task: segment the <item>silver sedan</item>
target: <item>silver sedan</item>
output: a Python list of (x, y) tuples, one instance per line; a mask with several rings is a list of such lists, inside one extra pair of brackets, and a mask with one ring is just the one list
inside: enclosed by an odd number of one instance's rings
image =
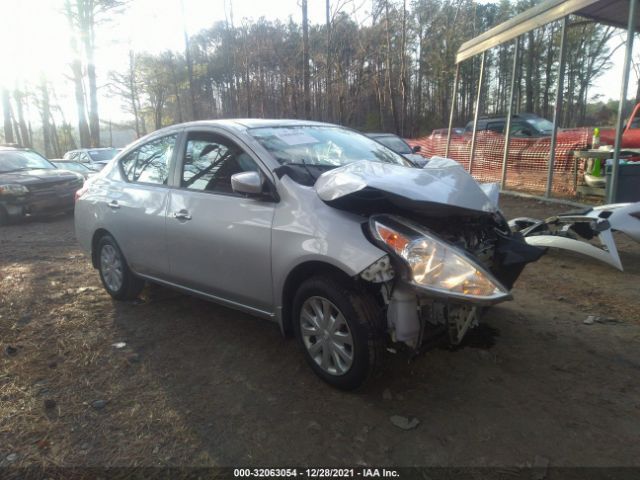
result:
[[(75, 217), (77, 239), (90, 255), (107, 292), (117, 301), (138, 297), (146, 281), (159, 283), (277, 322), (284, 334), (295, 334), (311, 367), (324, 380), (340, 389), (355, 389), (374, 373), (390, 341), (418, 350), (431, 333), (446, 329), (453, 344), (460, 341), (466, 330), (476, 324), (482, 306), (510, 298), (509, 289), (528, 258), (509, 266), (500, 264), (499, 247), (508, 248), (509, 230), (490, 196), (456, 164), (433, 162), (434, 168), (416, 169), (401, 156), (356, 131), (322, 123), (287, 120), (225, 120), (188, 123), (165, 128), (139, 140), (119, 154), (77, 194)], [(528, 247), (522, 241), (517, 244), (524, 252)]]

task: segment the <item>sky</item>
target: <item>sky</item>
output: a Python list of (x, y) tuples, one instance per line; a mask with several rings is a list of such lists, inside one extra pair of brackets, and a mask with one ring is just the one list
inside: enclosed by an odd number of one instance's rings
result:
[[(101, 119), (118, 122), (131, 120), (121, 111), (119, 102), (108, 99), (104, 83), (110, 70), (125, 69), (129, 50), (157, 53), (167, 49), (180, 50), (184, 48), (181, 4), (184, 4), (184, 20), (190, 34), (230, 17), (232, 1), (234, 24), (240, 24), (243, 19), (256, 20), (261, 17), (285, 21), (291, 16), (299, 22), (301, 17), (299, 0), (131, 0), (128, 9), (98, 30), (96, 61), (98, 68), (98, 80), (101, 85), (100, 98)], [(0, 85), (13, 87), (17, 77), (36, 85), (44, 71), (58, 93), (57, 101), (62, 105), (68, 120), (75, 123), (69, 63), (71, 56), (66, 21), (62, 13), (64, 0), (0, 0), (0, 44), (6, 57), (0, 70)], [(613, 67), (598, 80), (591, 93), (601, 95), (605, 98), (618, 98), (620, 90), (624, 49), (620, 48), (612, 57)], [(325, 0), (308, 0), (310, 23), (323, 23)], [(344, 10), (365, 19), (372, 0), (353, 0)], [(635, 95), (635, 73), (629, 86), (629, 96)], [(624, 41), (624, 33), (616, 36), (614, 43)], [(479, 0), (483, 3), (489, 3), (493, 0)]]

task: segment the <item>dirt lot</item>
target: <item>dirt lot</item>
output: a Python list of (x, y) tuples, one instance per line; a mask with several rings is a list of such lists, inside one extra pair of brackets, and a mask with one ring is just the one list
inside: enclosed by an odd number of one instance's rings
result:
[[(390, 354), (383, 373), (366, 391), (351, 395), (327, 387), (308, 369), (294, 341), (282, 339), (276, 325), (159, 287), (147, 287), (140, 302), (115, 304), (100, 286), (98, 276), (75, 242), (71, 217), (51, 219), (0, 228), (0, 464), (72, 466), (233, 465), (376, 465), (501, 466), (516, 469), (536, 463), (564, 466), (640, 466), (640, 245), (618, 237), (625, 274), (579, 256), (552, 253), (527, 268), (514, 290), (515, 300), (490, 310), (484, 329), (475, 332), (467, 346), (454, 352), (439, 348), (409, 363), (405, 357)], [(541, 216), (563, 210), (562, 206), (504, 197), (503, 207), (508, 217), (518, 215)], [(415, 417), (421, 422), (416, 429), (404, 432), (389, 422), (392, 415)], [(603, 318), (592, 325), (582, 323), (590, 313)], [(127, 343), (122, 349), (111, 346), (118, 341)]]

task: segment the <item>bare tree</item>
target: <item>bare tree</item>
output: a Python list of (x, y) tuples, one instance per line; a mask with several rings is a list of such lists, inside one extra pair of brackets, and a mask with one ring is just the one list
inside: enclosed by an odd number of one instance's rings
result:
[(307, 120), (311, 115), (310, 84), (309, 53), (309, 36), (308, 13), (308, 4), (307, 0), (302, 0), (302, 19), (303, 41), (303, 78), (304, 100), (304, 116)]

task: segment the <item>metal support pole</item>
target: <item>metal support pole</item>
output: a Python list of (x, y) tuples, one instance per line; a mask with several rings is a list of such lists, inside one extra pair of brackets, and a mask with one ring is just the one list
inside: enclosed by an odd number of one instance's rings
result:
[(469, 159), (469, 165), (468, 170), (470, 175), (472, 172), (472, 168), (475, 155), (476, 138), (478, 117), (479, 116), (480, 104), (482, 89), (485, 63), (486, 51), (482, 51), (481, 64), (479, 79), (478, 84), (478, 90), (476, 99), (474, 119), (472, 135), (470, 156)]
[(626, 101), (632, 56), (635, 31), (635, 16), (637, 4), (637, 0), (629, 0), (629, 10), (627, 34), (623, 75), (621, 88), (616, 127), (616, 134), (612, 167), (610, 181), (608, 188), (608, 203), (615, 203), (617, 200), (617, 194), (619, 171), (619, 162), (621, 146), (622, 142), (624, 105)]
[(455, 109), (456, 105), (458, 84), (459, 80), (459, 74), (460, 66), (459, 62), (456, 66), (456, 70), (454, 83), (449, 122), (446, 147), (445, 153), (445, 157), (448, 158), (449, 152), (452, 133), (453, 122)]
[(548, 172), (545, 197), (551, 197), (553, 178), (553, 171), (555, 163), (555, 159), (557, 143), (557, 135), (558, 123), (562, 117), (563, 93), (566, 62), (566, 53), (568, 16), (563, 18), (561, 34), (561, 38), (559, 60), (559, 68), (553, 122), (553, 128), (550, 145), (550, 150), (548, 166)]
[(506, 187), (507, 165), (511, 132), (512, 114), (515, 92), (515, 85), (518, 66), (519, 46), (520, 40), (518, 36), (515, 40), (514, 49), (514, 55), (509, 99), (508, 104), (507, 118), (505, 128), (505, 140), (503, 156), (501, 183), (501, 187), (504, 191)]

